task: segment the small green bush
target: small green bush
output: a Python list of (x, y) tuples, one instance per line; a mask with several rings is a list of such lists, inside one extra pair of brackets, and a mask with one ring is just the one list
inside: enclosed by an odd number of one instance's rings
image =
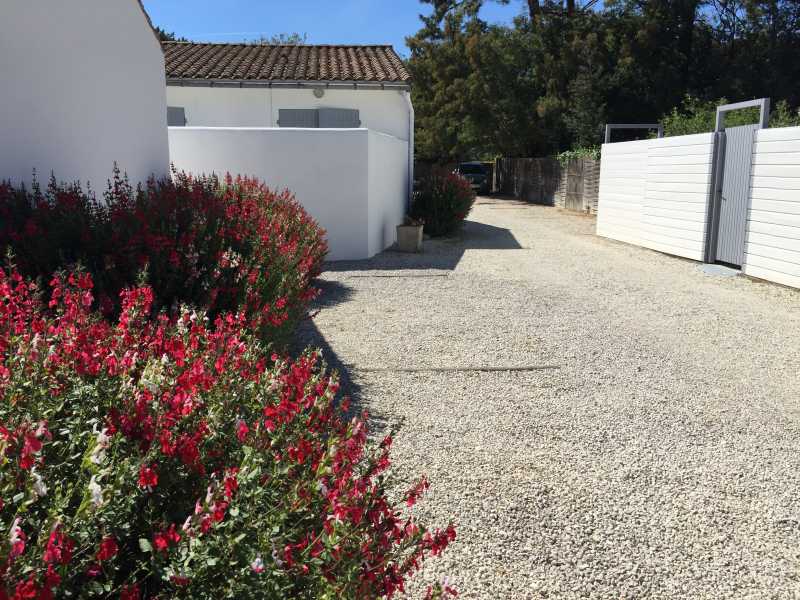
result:
[(601, 151), (599, 146), (591, 146), (587, 147), (579, 147), (566, 151), (560, 153), (556, 155), (556, 159), (563, 165), (574, 159), (586, 159), (599, 160)]
[(422, 182), (419, 189), (415, 192), (411, 209), (411, 217), (424, 222), (424, 231), (432, 236), (443, 236), (451, 234), (459, 228), (471, 210), (476, 196), (468, 181), (460, 175), (442, 170), (435, 170), (426, 178)]
[(800, 108), (791, 109), (788, 103), (784, 99), (775, 105), (775, 108), (772, 112), (770, 118), (770, 127), (787, 127), (800, 126)]

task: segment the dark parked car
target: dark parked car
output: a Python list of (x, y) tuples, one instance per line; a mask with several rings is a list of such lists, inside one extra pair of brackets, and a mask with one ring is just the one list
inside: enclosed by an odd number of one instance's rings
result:
[(465, 162), (459, 164), (456, 171), (470, 182), (471, 187), (478, 193), (484, 194), (489, 192), (488, 168), (480, 162)]

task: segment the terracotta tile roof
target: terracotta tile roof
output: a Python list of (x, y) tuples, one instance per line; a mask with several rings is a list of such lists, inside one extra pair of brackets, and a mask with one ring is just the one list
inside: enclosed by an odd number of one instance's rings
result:
[(262, 81), (340, 81), (344, 82), (407, 83), (412, 78), (391, 46), (270, 45), (248, 44), (226, 44), (183, 42), (163, 42), (167, 80)]

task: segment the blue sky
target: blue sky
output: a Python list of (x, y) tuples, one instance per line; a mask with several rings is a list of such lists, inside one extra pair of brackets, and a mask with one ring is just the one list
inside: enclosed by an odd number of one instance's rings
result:
[[(416, 32), (420, 26), (418, 15), (428, 7), (417, 0), (150, 0), (144, 0), (144, 4), (154, 23), (181, 36), (198, 41), (231, 42), (256, 39), (261, 35), (269, 37), (276, 34), (297, 32), (308, 34), (307, 43), (326, 44), (392, 44), (400, 54), (406, 55), (405, 37)], [(482, 17), (493, 22), (510, 22), (520, 11), (524, 2), (520, 0), (512, 0), (508, 7), (489, 2), (483, 12)]]

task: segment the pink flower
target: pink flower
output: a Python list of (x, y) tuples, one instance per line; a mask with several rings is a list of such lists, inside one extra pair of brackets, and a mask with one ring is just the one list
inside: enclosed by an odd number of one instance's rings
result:
[(158, 476), (154, 467), (141, 465), (138, 483), (139, 487), (143, 488), (150, 492), (158, 483)]
[(251, 568), (254, 573), (259, 574), (263, 573), (265, 569), (265, 566), (261, 556), (257, 556), (251, 563)]
[(10, 558), (14, 558), (21, 555), (24, 552), (25, 548), (26, 535), (22, 530), (20, 526), (20, 519), (18, 516), (14, 521), (11, 528), (9, 537), (11, 548)]
[(47, 563), (56, 563), (66, 565), (71, 561), (75, 543), (64, 535), (61, 525), (57, 524), (51, 531), (43, 556), (43, 560)]
[(249, 431), (249, 427), (245, 421), (241, 419), (238, 419), (236, 427), (236, 433), (237, 437), (242, 444), (245, 440)]
[(100, 542), (99, 549), (96, 555), (98, 561), (102, 562), (110, 559), (118, 553), (118, 545), (115, 538), (109, 536), (105, 538)]
[(124, 585), (120, 593), (120, 600), (140, 600), (140, 589), (138, 584)]
[(181, 539), (181, 535), (177, 532), (175, 524), (171, 524), (168, 529), (154, 535), (154, 544), (157, 551), (166, 552), (170, 546), (178, 543)]
[(416, 503), (420, 496), (428, 489), (429, 485), (427, 478), (423, 476), (418, 483), (407, 492), (406, 497), (406, 503), (409, 508), (413, 507)]

